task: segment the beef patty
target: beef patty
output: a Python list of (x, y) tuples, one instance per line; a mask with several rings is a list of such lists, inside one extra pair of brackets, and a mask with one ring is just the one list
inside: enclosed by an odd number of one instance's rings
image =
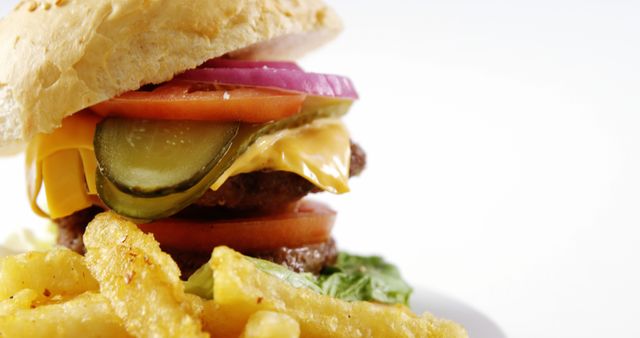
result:
[[(299, 200), (311, 192), (318, 192), (316, 187), (304, 178), (296, 174), (282, 171), (259, 171), (250, 173), (237, 175), (230, 178), (217, 190), (209, 190), (197, 201), (193, 205), (192, 210), (203, 207), (232, 211), (261, 210), (273, 210)], [(352, 142), (351, 147), (350, 168), (349, 177), (357, 176), (363, 171), (366, 165), (366, 155), (361, 147), (357, 144)]]
[[(209, 190), (199, 200), (176, 216), (181, 217), (214, 218), (227, 216), (236, 212), (245, 212), (251, 210), (273, 210), (299, 200), (309, 193), (319, 191), (312, 183), (294, 173), (279, 171), (259, 171), (238, 175), (230, 178), (216, 191)], [(282, 247), (266, 252), (247, 252), (246, 254), (265, 259), (284, 265), (295, 271), (318, 272), (325, 266), (334, 263), (337, 253), (335, 243), (332, 239), (324, 243), (318, 243), (297, 248)], [(59, 225), (59, 234), (58, 243), (83, 254), (85, 250), (82, 238), (86, 225), (99, 213), (103, 211), (102, 207), (94, 206), (53, 221)], [(188, 276), (210, 258), (198, 254), (173, 251), (169, 248), (162, 248), (173, 256), (180, 267), (184, 276)], [(356, 143), (351, 143), (350, 176), (357, 176), (364, 170), (366, 163), (366, 154)]]

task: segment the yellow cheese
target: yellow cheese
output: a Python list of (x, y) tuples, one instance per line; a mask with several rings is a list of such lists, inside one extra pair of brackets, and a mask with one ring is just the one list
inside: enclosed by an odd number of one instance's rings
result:
[[(50, 134), (38, 135), (29, 146), (27, 152), (27, 175), (29, 196), (33, 211), (41, 215), (56, 218), (66, 216), (90, 206), (90, 195), (96, 195), (95, 172), (97, 165), (93, 148), (93, 136), (100, 117), (85, 113), (81, 113), (65, 119), (61, 128)], [(305, 178), (321, 189), (334, 193), (343, 193), (349, 190), (348, 185), (350, 150), (349, 135), (344, 125), (338, 119), (326, 119), (317, 121), (296, 129), (285, 130), (259, 138), (212, 186), (215, 191), (231, 176), (263, 169), (293, 172)], [(43, 211), (37, 201), (44, 180), (49, 214)]]
[(96, 180), (95, 174), (98, 166), (96, 157), (93, 149), (80, 149), (80, 155), (82, 160), (84, 172), (88, 193), (92, 195), (97, 195)]
[(42, 165), (44, 182), (48, 201), (55, 201), (55, 203), (48, 203), (50, 213), (57, 216), (73, 214), (76, 211), (90, 207), (92, 203), (87, 193), (86, 184), (84, 174), (83, 163), (78, 150), (74, 149), (65, 150), (59, 151), (45, 158)]
[[(61, 127), (51, 134), (39, 134), (32, 140), (27, 149), (26, 156), (26, 171), (28, 194), (33, 211), (41, 216), (55, 218), (63, 217), (84, 208), (83, 204), (64, 205), (69, 201), (80, 201), (88, 198), (86, 191), (95, 191), (95, 166), (91, 169), (83, 165), (92, 161), (83, 159), (89, 153), (95, 164), (95, 155), (93, 155), (93, 137), (97, 123), (102, 119), (92, 114), (84, 113), (78, 113), (64, 120)], [(79, 151), (82, 158), (85, 180), (93, 185), (86, 184), (84, 196), (78, 196), (68, 199), (66, 189), (57, 189), (49, 186), (46, 192), (49, 210), (72, 210), (62, 213), (53, 212), (49, 214), (41, 209), (37, 201), (44, 180), (50, 182), (57, 179), (64, 179), (57, 176), (62, 175), (67, 175), (66, 172), (72, 172), (73, 168), (66, 169), (66, 164), (57, 162), (57, 166), (47, 166), (47, 172), (43, 166), (44, 160), (60, 151), (73, 150)]]
[(242, 154), (222, 176), (212, 185), (212, 189), (217, 190), (229, 177), (239, 174), (265, 169), (279, 170), (293, 172), (303, 177), (321, 189), (334, 193), (344, 193), (349, 191), (348, 184), (350, 156), (350, 141), (348, 132), (342, 122), (336, 119), (326, 119), (316, 121), (308, 125), (292, 130), (285, 130), (259, 138), (246, 152)]

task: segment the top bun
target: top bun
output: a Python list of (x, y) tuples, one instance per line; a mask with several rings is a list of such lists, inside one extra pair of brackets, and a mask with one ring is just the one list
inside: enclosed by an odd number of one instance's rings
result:
[(145, 84), (168, 81), (176, 74), (196, 67), (208, 59), (227, 54), (240, 58), (257, 59), (291, 59), (297, 57), (332, 38), (341, 30), (341, 23), (335, 13), (320, 0), (49, 0), (45, 1), (23, 1), (6, 17), (0, 21), (0, 148), (26, 142), (38, 132), (50, 132), (59, 126), (64, 117), (124, 92), (137, 89)]

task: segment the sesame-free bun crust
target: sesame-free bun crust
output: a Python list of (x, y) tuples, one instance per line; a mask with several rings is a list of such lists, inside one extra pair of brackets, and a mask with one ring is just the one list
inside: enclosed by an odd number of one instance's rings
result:
[(99, 102), (150, 83), (160, 83), (170, 79), (176, 74), (195, 67), (211, 58), (227, 54), (242, 58), (275, 59), (292, 59), (334, 37), (340, 30), (341, 24), (335, 13), (320, 0), (48, 0), (44, 1), (23, 1), (6, 17), (0, 20), (0, 148), (7, 148), (27, 141), (38, 132), (50, 132), (59, 126), (63, 118)]

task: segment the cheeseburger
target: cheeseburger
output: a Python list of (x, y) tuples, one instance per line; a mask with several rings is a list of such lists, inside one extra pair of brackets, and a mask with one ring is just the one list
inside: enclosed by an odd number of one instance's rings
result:
[(0, 146), (26, 145), (27, 186), (33, 212), (52, 220), (59, 227), (58, 243), (82, 254), (85, 249), (82, 236), (88, 223), (99, 213), (110, 210), (135, 222), (141, 230), (152, 235), (177, 263), (188, 286), (200, 280), (191, 276), (210, 258), (213, 248), (224, 245), (249, 256), (272, 262), (266, 266), (306, 273), (328, 294), (343, 299), (407, 304), (412, 289), (402, 280), (395, 268), (377, 257), (361, 257), (338, 252), (331, 231), (337, 214), (326, 205), (304, 199), (308, 194), (323, 192), (339, 194), (349, 192), (348, 179), (361, 173), (367, 163), (364, 151), (351, 138), (341, 119), (359, 97), (351, 80), (345, 76), (308, 72), (292, 60), (335, 37), (342, 27), (337, 15), (320, 0), (152, 0), (21, 1), (0, 24)]

